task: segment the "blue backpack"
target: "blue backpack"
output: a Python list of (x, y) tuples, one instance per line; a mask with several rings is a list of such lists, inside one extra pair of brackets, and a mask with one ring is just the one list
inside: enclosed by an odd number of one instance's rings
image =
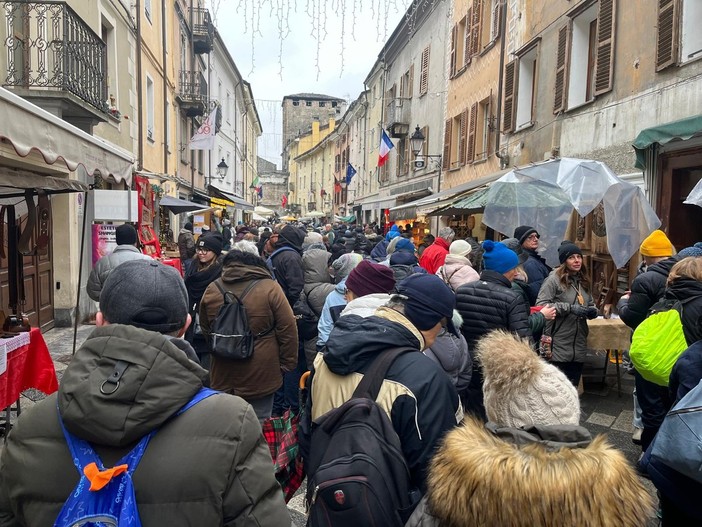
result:
[[(114, 468), (106, 470), (99, 457), (87, 441), (78, 438), (67, 431), (59, 412), (59, 421), (70, 450), (75, 465), (80, 475), (79, 482), (65, 503), (53, 527), (116, 527), (120, 526), (141, 527), (135, 496), (132, 477), (145, 451), (150, 439), (158, 430), (154, 430), (142, 438), (135, 447), (118, 462)], [(181, 408), (173, 417), (177, 417), (206, 398), (219, 392), (202, 387), (186, 405)], [(91, 477), (97, 473), (102, 477)]]

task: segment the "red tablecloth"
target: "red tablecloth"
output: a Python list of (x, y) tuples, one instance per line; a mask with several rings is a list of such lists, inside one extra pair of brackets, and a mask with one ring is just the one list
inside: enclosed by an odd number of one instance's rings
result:
[(7, 371), (0, 376), (0, 409), (8, 407), (18, 400), (22, 391), (31, 388), (35, 388), (47, 394), (57, 391), (58, 387), (58, 382), (53, 362), (40, 330), (32, 327), (30, 335), (30, 345), (23, 346), (7, 354)]

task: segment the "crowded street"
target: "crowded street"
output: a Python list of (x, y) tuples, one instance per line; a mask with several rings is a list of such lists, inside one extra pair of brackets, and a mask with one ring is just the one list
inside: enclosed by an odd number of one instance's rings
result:
[(638, 527), (702, 525), (702, 204), (702, 14), (698, 0), (419, 0), (337, 1), (315, 0), (136, 0), (4, 1), (0, 44), (0, 222), (0, 527), (157, 526), (355, 527), (556, 526)]

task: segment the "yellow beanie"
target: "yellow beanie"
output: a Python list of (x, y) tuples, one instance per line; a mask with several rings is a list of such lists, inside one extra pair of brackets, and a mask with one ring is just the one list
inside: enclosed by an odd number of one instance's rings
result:
[(660, 230), (654, 230), (642, 243), (640, 247), (640, 251), (643, 256), (654, 257), (669, 257), (673, 255), (673, 248), (672, 244), (664, 232)]

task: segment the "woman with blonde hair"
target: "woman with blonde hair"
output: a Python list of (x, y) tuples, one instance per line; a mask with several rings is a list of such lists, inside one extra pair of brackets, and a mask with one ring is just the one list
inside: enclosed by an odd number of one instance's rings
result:
[(667, 279), (665, 298), (685, 302), (681, 311), (681, 319), (683, 330), (688, 346), (702, 339), (702, 257), (686, 257), (675, 264), (671, 269)]
[(550, 305), (556, 308), (556, 318), (547, 322), (544, 329), (544, 336), (550, 339), (550, 349), (545, 350), (544, 357), (563, 372), (576, 387), (580, 380), (586, 353), (588, 330), (587, 319), (595, 319), (598, 315), (590, 290), (590, 282), (583, 260), (581, 249), (571, 242), (565, 240), (558, 248), (560, 266), (553, 270), (543, 282), (536, 301), (537, 307)]

